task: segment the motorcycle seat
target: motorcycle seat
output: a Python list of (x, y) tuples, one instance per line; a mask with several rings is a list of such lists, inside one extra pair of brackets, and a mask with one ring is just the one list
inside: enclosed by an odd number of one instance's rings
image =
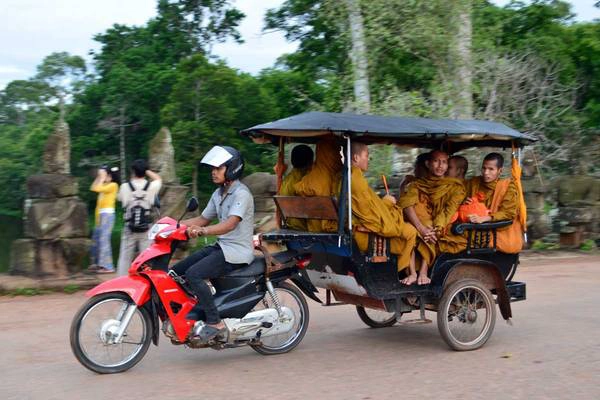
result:
[[(257, 256), (249, 265), (234, 270), (223, 276), (226, 277), (235, 277), (237, 278), (258, 276), (264, 274), (265, 270), (265, 260), (264, 256)], [(289, 262), (297, 255), (297, 251), (293, 250), (289, 250), (272, 254), (272, 256), (277, 262), (284, 264)]]

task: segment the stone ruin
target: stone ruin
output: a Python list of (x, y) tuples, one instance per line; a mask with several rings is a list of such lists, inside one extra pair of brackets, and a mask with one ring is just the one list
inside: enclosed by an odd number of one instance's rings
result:
[(276, 194), (277, 188), (276, 181), (277, 179), (275, 175), (264, 172), (257, 172), (242, 179), (242, 181), (250, 190), (253, 195), (255, 212), (254, 216), (255, 220), (255, 233), (262, 233), (277, 229), (276, 216), (276, 207), (272, 197)]
[(70, 175), (70, 137), (68, 124), (61, 119), (56, 125), (55, 131), (47, 140), (43, 157), (43, 173), (31, 176), (27, 179), (27, 198), (24, 205), (23, 220), (25, 238), (14, 241), (11, 247), (10, 273), (36, 278), (65, 278), (81, 271), (87, 258), (91, 241), (88, 237), (88, 214), (86, 205), (78, 196), (78, 185), (76, 179)]
[(148, 160), (150, 169), (160, 175), (163, 183), (159, 195), (161, 206), (160, 211), (161, 215), (170, 216), (177, 219), (185, 211), (186, 203), (186, 198), (189, 191), (189, 188), (180, 184), (176, 174), (175, 161), (175, 153), (172, 141), (172, 135), (168, 128), (162, 127), (150, 142), (149, 147), (149, 155)]
[(552, 187), (556, 190), (556, 198), (559, 212), (558, 217), (560, 233), (560, 239), (561, 245), (579, 247), (585, 239), (592, 238), (600, 236), (600, 179), (587, 175), (570, 175), (557, 178), (553, 183)]
[(534, 240), (541, 239), (552, 232), (552, 222), (549, 214), (545, 212), (545, 199), (547, 192), (546, 186), (539, 175), (532, 154), (527, 154), (523, 157), (522, 168), (522, 175), (521, 179), (524, 197), (527, 209), (527, 233), (530, 244)]

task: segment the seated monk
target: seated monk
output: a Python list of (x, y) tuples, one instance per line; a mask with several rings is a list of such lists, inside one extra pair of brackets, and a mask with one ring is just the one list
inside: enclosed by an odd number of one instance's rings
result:
[[(297, 196), (338, 196), (340, 191), (341, 183), (341, 171), (343, 166), (340, 153), (340, 145), (333, 136), (322, 138), (316, 145), (316, 154), (315, 161), (310, 171), (298, 182), (294, 186)], [(337, 221), (310, 219), (307, 222), (307, 230), (311, 232), (337, 232)]]
[(428, 176), (411, 182), (398, 202), (399, 206), (404, 209), (404, 216), (416, 227), (418, 234), (416, 252), (420, 259), (420, 267), (418, 277), (415, 270), (410, 271), (409, 276), (402, 282), (408, 285), (412, 284), (416, 281), (420, 285), (431, 283), (427, 271), (439, 253), (444, 252), (457, 253), (466, 247), (466, 241), (464, 237), (450, 234), (448, 227), (452, 218), (465, 197), (465, 189), (462, 181), (456, 178), (444, 177), (448, 167), (448, 156), (444, 151), (432, 151), (430, 158), (426, 163), (428, 171)]
[(470, 223), (482, 223), (491, 221), (512, 220), (514, 224), (497, 232), (497, 249), (507, 253), (516, 253), (520, 251), (523, 245), (522, 228), (518, 218), (519, 202), (519, 194), (515, 183), (510, 179), (500, 179), (504, 163), (504, 157), (498, 153), (490, 153), (484, 158), (480, 176), (472, 178), (466, 182), (467, 198), (464, 203), (471, 204), (473, 197), (479, 196), (490, 211), (488, 215), (469, 215)]
[[(297, 194), (294, 185), (300, 181), (310, 170), (313, 162), (314, 154), (312, 149), (306, 145), (302, 144), (294, 147), (291, 153), (291, 159), (292, 169), (283, 180), (279, 193), (280, 195), (287, 196), (296, 196)], [(303, 231), (307, 230), (306, 220), (295, 218), (288, 218), (286, 222), (289, 229)]]
[(431, 154), (430, 152), (425, 152), (427, 153), (422, 153), (417, 156), (414, 164), (413, 175), (406, 175), (400, 184), (400, 188), (399, 192), (400, 194), (404, 193), (407, 185), (416, 179), (426, 177), (428, 173), (428, 171), (426, 166), (426, 162), (429, 158)]
[(466, 174), (468, 170), (468, 161), (465, 157), (458, 155), (452, 155), (448, 160), (448, 169), (446, 175), (451, 178), (457, 178), (465, 181)]
[[(396, 207), (396, 200), (392, 195), (387, 195), (381, 198), (370, 188), (366, 179), (363, 174), (368, 169), (369, 157), (369, 150), (366, 144), (354, 141), (351, 146), (351, 161), (352, 165), (351, 186), (353, 223), (357, 229), (361, 228), (381, 237), (390, 238), (390, 253), (397, 255), (398, 261), (397, 266), (399, 272), (409, 267), (411, 256), (416, 240), (416, 231), (412, 225), (404, 222), (402, 210)], [(367, 251), (369, 238), (368, 233), (355, 230), (354, 238), (361, 253)]]

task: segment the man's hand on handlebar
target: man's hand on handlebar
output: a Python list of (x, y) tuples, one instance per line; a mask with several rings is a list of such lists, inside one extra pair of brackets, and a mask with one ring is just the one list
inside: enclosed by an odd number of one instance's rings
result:
[(196, 238), (200, 236), (204, 236), (207, 234), (206, 229), (206, 227), (201, 227), (194, 225), (191, 226), (187, 228), (187, 233), (190, 238)]

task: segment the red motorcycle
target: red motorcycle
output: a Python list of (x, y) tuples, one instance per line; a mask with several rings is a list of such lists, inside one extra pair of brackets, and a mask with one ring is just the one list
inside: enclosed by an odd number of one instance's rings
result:
[[(74, 316), (70, 331), (70, 343), (74, 355), (83, 366), (97, 373), (116, 373), (125, 371), (137, 364), (145, 356), (151, 341), (157, 346), (161, 329), (173, 344), (197, 348), (209, 347), (217, 350), (248, 345), (261, 354), (268, 355), (285, 353), (296, 347), (305, 335), (309, 320), (309, 309), (302, 292), (315, 301), (322, 302), (314, 295), (317, 291), (304, 271), (310, 262), (310, 255), (292, 251), (270, 254), (262, 248), (264, 256), (258, 257), (249, 265), (210, 282), (215, 287), (214, 300), (220, 315), (226, 326), (226, 333), (206, 342), (196, 337), (204, 325), (203, 312), (196, 307), (197, 300), (187, 287), (184, 278), (169, 269), (169, 264), (178, 244), (188, 240), (186, 226), (169, 217), (163, 217), (149, 230), (149, 237), (155, 241), (134, 260), (129, 270), (129, 275), (107, 281), (86, 292), (89, 299)], [(198, 201), (193, 197), (187, 204), (188, 213), (198, 208)]]

